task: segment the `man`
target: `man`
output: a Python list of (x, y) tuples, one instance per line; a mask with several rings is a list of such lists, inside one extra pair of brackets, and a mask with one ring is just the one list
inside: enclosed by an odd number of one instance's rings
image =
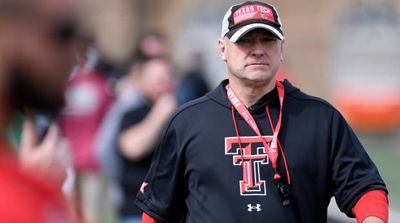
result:
[[(0, 158), (0, 222), (73, 222), (69, 209), (61, 193), (61, 184), (65, 176), (65, 163), (69, 162), (64, 152), (57, 127), (53, 125), (49, 127), (41, 142), (32, 122), (29, 118), (31, 111), (37, 111), (53, 117), (63, 105), (63, 89), (68, 77), (74, 59), (75, 21), (74, 9), (76, 5), (71, 1), (37, 0), (1, 0), (0, 5), (0, 48), (1, 59), (0, 70), (0, 117), (1, 135)], [(24, 125), (18, 159), (12, 154), (6, 134), (6, 128), (10, 123), (16, 110), (24, 110), (29, 119)]]
[(122, 189), (123, 199), (120, 211), (120, 222), (133, 223), (140, 222), (141, 216), (141, 210), (134, 205), (135, 197), (149, 168), (154, 150), (159, 141), (162, 130), (165, 124), (175, 110), (177, 105), (176, 99), (174, 95), (173, 71), (171, 62), (165, 58), (161, 57), (157, 58), (144, 59), (144, 61), (136, 63), (135, 88), (140, 96), (140, 102), (133, 108), (124, 113), (120, 122), (117, 142), (117, 146), (121, 159), (121, 164), (122, 170), (120, 178), (120, 188)]
[(291, 85), (288, 81), (276, 82), (276, 73), (283, 60), (282, 50), (284, 37), (280, 20), (277, 12), (273, 6), (265, 3), (251, 1), (230, 7), (224, 18), (219, 48), (221, 57), (227, 64), (228, 80), (223, 81), (216, 89), (205, 96), (180, 108), (169, 123), (154, 157), (153, 162), (137, 197), (137, 205), (143, 210), (146, 222), (300, 222), (314, 223), (327, 221), (327, 206), (334, 195), (341, 210), (351, 217), (355, 215), (358, 222), (387, 222), (387, 190), (376, 168), (351, 129), (337, 110), (321, 99), (307, 95)]
[(93, 49), (90, 51), (92, 54), (86, 53), (86, 49), (90, 49), (90, 39), (86, 44), (82, 45), (79, 56), (79, 66), (75, 67), (74, 72), (65, 89), (66, 101), (65, 106), (58, 118), (58, 122), (71, 151), (73, 159), (73, 166), (76, 173), (76, 182), (77, 202), (81, 208), (82, 217), (85, 222), (98, 222), (110, 215), (107, 211), (109, 202), (105, 202), (106, 198), (105, 192), (106, 186), (98, 160), (98, 155), (96, 145), (97, 133), (102, 122), (113, 100), (113, 97), (109, 88), (110, 84), (108, 75), (96, 67), (97, 59), (97, 55), (93, 55)]

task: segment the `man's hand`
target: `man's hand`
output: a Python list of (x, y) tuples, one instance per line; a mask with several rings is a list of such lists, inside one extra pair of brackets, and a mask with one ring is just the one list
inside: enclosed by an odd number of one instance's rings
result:
[(385, 223), (384, 221), (379, 218), (372, 216), (365, 218), (362, 223)]
[(24, 123), (22, 134), (20, 147), (19, 162), (22, 169), (30, 174), (43, 180), (49, 181), (61, 185), (66, 177), (66, 168), (70, 166), (71, 160), (67, 144), (60, 136), (58, 127), (53, 123), (50, 127), (42, 142), (38, 143), (38, 138), (32, 121), (28, 120)]
[(162, 95), (154, 104), (152, 108), (154, 114), (155, 112), (156, 116), (161, 118), (163, 122), (167, 121), (171, 116), (176, 109), (178, 104), (177, 105), (177, 100), (175, 96), (173, 94), (167, 93), (169, 94)]
[(177, 107), (177, 101), (174, 95), (167, 93), (161, 96), (154, 103), (151, 109), (144, 119), (138, 123), (123, 131), (119, 136), (118, 141), (119, 147), (124, 156), (131, 160), (139, 160), (149, 154), (153, 152), (154, 147), (157, 142), (156, 138), (159, 137), (164, 126), (167, 121), (171, 116)]

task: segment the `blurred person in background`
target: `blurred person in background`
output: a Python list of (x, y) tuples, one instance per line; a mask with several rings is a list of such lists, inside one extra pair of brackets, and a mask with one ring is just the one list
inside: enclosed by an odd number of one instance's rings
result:
[[(68, 164), (68, 153), (65, 146), (62, 142), (58, 128), (54, 123), (40, 136), (36, 128), (32, 120), (31, 112), (36, 111), (54, 118), (62, 107), (64, 102), (63, 90), (74, 62), (74, 44), (77, 39), (77, 32), (76, 1), (30, 0), (1, 0), (0, 5), (0, 52), (1, 56), (0, 71), (0, 117), (1, 135), (0, 158), (0, 222), (72, 222), (76, 220), (72, 214), (61, 192), (61, 185), (66, 176), (66, 168)], [(18, 158), (11, 151), (6, 133), (6, 129), (12, 120), (16, 110), (23, 111), (28, 118), (24, 123)]]
[(107, 181), (108, 198), (112, 205), (116, 209), (120, 209), (122, 204), (122, 191), (119, 183), (122, 173), (121, 168), (122, 162), (121, 158), (118, 154), (117, 141), (121, 120), (126, 112), (142, 105), (141, 93), (138, 86), (140, 82), (140, 73), (143, 61), (153, 57), (164, 57), (167, 53), (167, 44), (163, 35), (156, 31), (151, 31), (143, 34), (139, 39), (137, 43), (137, 47), (130, 65), (127, 72), (117, 80), (114, 86), (113, 91), (116, 98), (107, 112), (98, 132), (96, 139), (97, 149), (102, 169)]
[[(178, 82), (177, 93), (178, 103), (181, 104), (197, 98), (202, 96), (210, 90), (208, 85), (205, 79), (204, 64), (204, 60), (200, 53), (195, 52), (191, 54), (191, 55), (188, 61), (187, 71), (183, 75)], [(144, 33), (139, 39), (136, 50), (135, 58), (140, 60), (169, 55), (169, 46), (166, 37), (161, 33), (154, 30)]]
[(286, 80), (278, 82), (276, 74), (283, 61), (283, 50), (284, 34), (278, 13), (274, 7), (266, 3), (255, 1), (247, 1), (229, 8), (223, 18), (221, 34), (218, 44), (221, 59), (226, 63), (228, 79), (222, 81), (220, 85), (205, 96), (184, 105), (171, 118), (155, 152), (150, 169), (137, 195), (136, 204), (144, 211), (143, 222), (239, 222), (269, 222), (286, 223), (297, 222), (318, 223), (327, 221), (327, 208), (332, 196), (336, 199), (340, 209), (350, 217), (356, 217), (359, 223), (380, 223), (388, 221), (388, 208), (387, 189), (378, 171), (354, 133), (341, 114), (332, 106), (322, 99), (305, 94)]
[(82, 216), (84, 221), (88, 223), (97, 223), (112, 216), (106, 194), (106, 183), (100, 166), (97, 148), (97, 135), (101, 124), (110, 106), (114, 99), (110, 86), (109, 75), (101, 70), (98, 61), (99, 54), (94, 45), (92, 39), (88, 39), (77, 47), (77, 54), (78, 62), (72, 74), (72, 78), (68, 83), (66, 87), (66, 104), (61, 113), (58, 119), (61, 129), (71, 149), (73, 160), (73, 165), (77, 178), (76, 188), (78, 202), (82, 210)]
[(173, 67), (171, 61), (163, 57), (155, 57), (157, 58), (145, 59), (136, 63), (137, 74), (135, 79), (137, 92), (140, 94), (140, 103), (123, 115), (120, 125), (120, 129), (117, 141), (117, 145), (122, 161), (122, 173), (120, 181), (121, 187), (123, 191), (123, 202), (120, 211), (120, 223), (135, 223), (140, 222), (141, 216), (141, 211), (134, 205), (135, 196), (141, 184), (150, 165), (153, 152), (155, 147), (158, 143), (162, 128), (172, 113), (176, 108), (177, 104), (174, 89)]
[(198, 52), (196, 52), (191, 55), (189, 62), (188, 61), (189, 66), (183, 76), (179, 83), (177, 90), (177, 97), (178, 95), (179, 104), (183, 104), (189, 101), (200, 97), (204, 95), (210, 91), (210, 88), (205, 78), (205, 73), (204, 69), (205, 67), (203, 55)]
[(154, 30), (143, 33), (142, 35), (141, 35), (137, 43), (136, 51), (135, 56), (138, 59), (147, 59), (155, 57), (163, 56), (167, 56), (169, 52), (168, 45), (166, 38), (163, 34), (155, 30)]
[(132, 109), (139, 105), (141, 101), (141, 97), (137, 89), (137, 79), (139, 68), (134, 61), (129, 71), (122, 78), (117, 81), (118, 89), (114, 92), (116, 97), (110, 108), (104, 118), (98, 131), (96, 138), (96, 147), (100, 163), (103, 173), (106, 178), (107, 188), (107, 195), (112, 207), (115, 212), (120, 208), (122, 200), (122, 192), (119, 183), (121, 175), (121, 160), (118, 154), (117, 143), (116, 143), (119, 131), (119, 125), (123, 116), (127, 111)]

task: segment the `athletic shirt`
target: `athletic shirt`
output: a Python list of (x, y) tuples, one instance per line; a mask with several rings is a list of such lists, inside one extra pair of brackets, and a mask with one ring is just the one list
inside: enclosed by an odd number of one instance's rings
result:
[[(166, 222), (214, 223), (218, 222), (241, 223), (245, 222), (260, 223), (289, 223), (293, 222), (316, 223), (327, 222), (327, 208), (331, 197), (335, 196), (340, 210), (352, 217), (351, 209), (362, 194), (373, 189), (387, 190), (376, 168), (353, 132), (339, 112), (328, 103), (321, 99), (307, 95), (291, 85), (287, 80), (283, 82), (285, 90), (281, 128), (278, 139), (286, 156), (291, 182), (288, 186), (288, 176), (280, 153), (278, 159), (278, 170), (290, 194), (290, 205), (284, 207), (273, 181), (274, 172), (269, 161), (257, 159), (258, 155), (265, 155), (265, 150), (260, 139), (242, 117), (236, 111), (234, 115), (245, 158), (241, 157), (230, 104), (225, 88), (227, 79), (214, 90), (205, 96), (182, 106), (173, 117), (161, 138), (161, 142), (156, 151), (149, 171), (137, 196), (136, 204), (145, 212), (161, 223)], [(274, 127), (277, 121), (280, 107), (276, 88), (248, 109), (255, 120), (263, 136), (268, 139), (273, 135), (266, 113), (266, 105), (268, 105)]]
[(101, 124), (111, 104), (113, 97), (108, 88), (108, 80), (103, 74), (93, 73), (80, 73), (71, 80), (68, 83), (66, 91), (66, 106), (60, 116), (59, 121), (60, 127), (70, 146), (73, 157), (73, 164), (78, 173), (85, 171), (99, 171), (98, 155), (96, 149), (97, 138), (96, 137)]

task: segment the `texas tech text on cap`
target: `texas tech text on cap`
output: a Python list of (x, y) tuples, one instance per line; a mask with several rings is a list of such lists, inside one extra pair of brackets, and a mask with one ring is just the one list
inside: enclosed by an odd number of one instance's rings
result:
[(250, 31), (258, 28), (265, 29), (273, 34), (282, 41), (284, 38), (281, 22), (277, 11), (274, 6), (266, 3), (255, 1), (246, 1), (246, 2), (236, 5), (231, 6), (228, 10), (225, 15), (222, 23), (221, 38), (224, 38), (225, 36), (233, 42), (235, 42), (239, 39), (244, 35)]

